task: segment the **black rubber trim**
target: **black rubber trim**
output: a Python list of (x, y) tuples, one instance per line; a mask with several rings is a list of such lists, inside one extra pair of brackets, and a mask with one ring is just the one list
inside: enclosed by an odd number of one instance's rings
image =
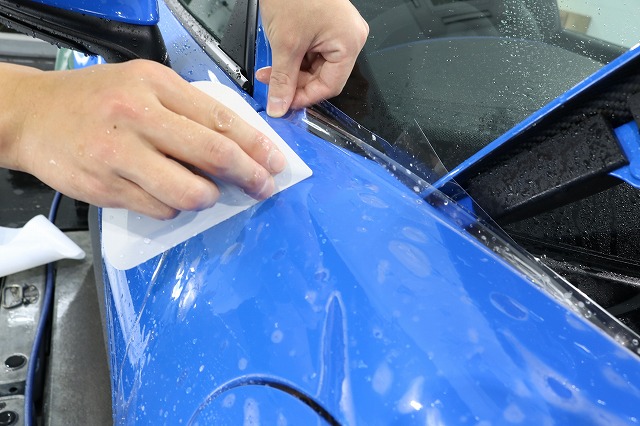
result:
[(330, 426), (340, 426), (340, 422), (334, 417), (332, 413), (328, 410), (312, 396), (291, 384), (277, 378), (255, 375), (247, 375), (230, 381), (224, 384), (215, 390), (207, 397), (205, 402), (196, 410), (187, 424), (190, 425), (195, 424), (195, 420), (202, 410), (214, 400), (223, 394), (234, 389), (246, 386), (262, 386), (276, 389), (290, 395), (299, 400), (306, 405), (312, 410)]
[(65, 47), (92, 55), (102, 56), (107, 62), (122, 62), (133, 59), (149, 59), (169, 66), (169, 60), (166, 48), (159, 29), (157, 25), (138, 25), (109, 20), (29, 1), (16, 2), (7, 0), (0, 0), (0, 22), (17, 31), (48, 41), (61, 47)]
[(630, 97), (628, 102), (630, 111), (636, 123), (640, 126), (640, 93), (639, 93)]
[(240, 66), (242, 72), (246, 75), (247, 71), (245, 54), (246, 50), (246, 36), (248, 23), (248, 7), (249, 5), (247, 0), (237, 0), (233, 8), (231, 16), (225, 28), (224, 33), (220, 41), (220, 46), (225, 53)]

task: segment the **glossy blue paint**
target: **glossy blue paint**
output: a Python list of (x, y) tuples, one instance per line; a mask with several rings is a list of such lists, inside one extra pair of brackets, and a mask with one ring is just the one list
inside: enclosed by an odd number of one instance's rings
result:
[(635, 122), (631, 122), (615, 129), (615, 133), (626, 156), (629, 161), (629, 165), (623, 167), (611, 173), (611, 175), (615, 176), (625, 181), (636, 188), (640, 190), (640, 134), (638, 126)]
[[(244, 389), (219, 390), (232, 381), (278, 380), (313, 398), (343, 424), (425, 424), (429, 418), (456, 424), (496, 423), (523, 420), (537, 425), (549, 421), (571, 424), (630, 422), (640, 398), (638, 359), (580, 317), (538, 289), (376, 165), (310, 136), (283, 120), (270, 122), (314, 170), (313, 177), (134, 269), (122, 272), (110, 269), (110, 321), (112, 325), (114, 382), (116, 418), (143, 424), (170, 423), (199, 419), (201, 424), (211, 424), (236, 408), (237, 416), (246, 414), (245, 406), (261, 399)], [(295, 421), (284, 405), (279, 412), (259, 417), (266, 424), (276, 423), (277, 415)]]
[[(247, 421), (264, 424), (316, 424), (318, 411), (343, 424), (629, 424), (638, 423), (640, 360), (566, 305), (550, 296), (469, 234), (442, 211), (425, 202), (377, 164), (314, 137), (288, 121), (265, 118), (315, 172), (312, 177), (131, 270), (119, 271), (106, 264), (106, 298), (115, 421), (124, 424), (240, 424)], [(188, 79), (202, 79), (215, 67), (163, 5), (160, 23), (174, 67)]]
[(91, 0), (32, 0), (36, 2), (80, 13), (99, 17), (115, 21), (141, 25), (155, 25), (158, 21), (158, 5), (156, 0), (138, 0), (134, 1), (126, 0), (101, 0), (97, 1)]
[[(255, 49), (256, 53), (255, 64), (256, 70), (271, 65), (271, 48), (264, 29), (261, 24), (261, 18), (259, 18), (258, 27), (256, 33), (256, 45)], [(266, 110), (268, 91), (268, 86), (255, 79), (254, 81), (253, 98), (261, 105), (262, 110)]]
[(87, 55), (83, 53), (77, 52), (73, 52), (73, 69), (76, 69), (96, 65), (102, 64), (106, 63), (102, 57), (98, 56), (93, 56)]

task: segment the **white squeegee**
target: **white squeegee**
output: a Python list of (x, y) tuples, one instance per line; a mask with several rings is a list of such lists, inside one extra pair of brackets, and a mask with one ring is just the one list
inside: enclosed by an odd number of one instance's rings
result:
[[(165, 221), (158, 220), (122, 209), (104, 208), (102, 214), (102, 233), (103, 253), (109, 263), (117, 269), (124, 270), (134, 267), (150, 259), (192, 237), (247, 209), (259, 202), (247, 195), (237, 187), (216, 181), (220, 191), (220, 198), (213, 207), (199, 212), (181, 212), (176, 218)], [(193, 85), (228, 107), (250, 124), (270, 138), (285, 156), (287, 165), (284, 171), (274, 176), (275, 186), (274, 194), (279, 192), (310, 176), (312, 171), (242, 97), (230, 88), (218, 82), (203, 81), (192, 83)]]

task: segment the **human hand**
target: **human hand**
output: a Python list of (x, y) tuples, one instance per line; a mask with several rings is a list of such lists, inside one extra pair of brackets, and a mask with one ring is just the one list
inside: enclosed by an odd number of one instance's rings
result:
[(71, 197), (104, 207), (126, 208), (152, 217), (164, 219), (174, 217), (180, 210), (199, 210), (212, 206), (219, 197), (218, 187), (201, 174), (206, 173), (236, 185), (256, 199), (265, 199), (273, 193), (275, 185), (271, 174), (284, 170), (286, 160), (275, 144), (228, 109), (186, 82), (170, 69), (152, 62), (139, 60), (121, 64), (101, 65), (74, 71), (44, 72), (7, 65), (0, 66), (0, 76), (16, 82), (14, 92), (8, 104), (13, 114), (13, 126), (0, 121), (0, 165), (31, 173), (50, 186)]
[(291, 0), (260, 0), (260, 6), (263, 25), (272, 49), (272, 67), (262, 68), (256, 72), (256, 78), (261, 82), (269, 85), (267, 112), (270, 116), (279, 117), (283, 115), (290, 109), (302, 108), (339, 94), (343, 88), (368, 35), (368, 25), (349, 0), (305, 0), (292, 4)]

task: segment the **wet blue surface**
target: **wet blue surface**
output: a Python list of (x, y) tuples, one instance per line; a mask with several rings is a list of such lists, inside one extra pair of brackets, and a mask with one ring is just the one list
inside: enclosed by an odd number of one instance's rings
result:
[[(404, 186), (379, 165), (316, 138), (284, 120), (268, 120), (313, 170), (313, 176), (130, 271), (118, 271), (108, 267), (107, 300), (115, 421), (130, 424), (323, 424), (313, 412), (326, 413), (341, 424), (603, 424), (636, 424), (640, 402), (640, 364), (637, 357), (566, 306), (549, 296), (440, 212)], [(174, 63), (185, 65), (183, 75), (199, 79), (212, 64), (201, 56), (190, 66), (186, 54), (172, 50), (192, 42), (161, 8), (163, 31)]]
[[(223, 419), (225, 410), (245, 412), (245, 405), (273, 398), (261, 392), (226, 390), (234, 404), (220, 402), (220, 388), (233, 381), (248, 382), (275, 380), (313, 398), (342, 424), (423, 424), (434, 419), (453, 424), (514, 423), (525, 420), (529, 423), (608, 424), (632, 422), (640, 399), (638, 358), (528, 282), (486, 248), (464, 234), (378, 166), (310, 136), (282, 121), (272, 124), (292, 144), (314, 172), (314, 176), (173, 249), (162, 256), (126, 272), (111, 271), (111, 316), (116, 414), (127, 421), (154, 424), (164, 417), (172, 424), (203, 418)], [(269, 424), (280, 415), (294, 422), (288, 403), (281, 401), (277, 412), (265, 411), (263, 421)]]
[(90, 0), (34, 0), (36, 2), (60, 8), (116, 21), (142, 25), (152, 25), (158, 22), (159, 17), (158, 12), (158, 5), (156, 0), (138, 0), (134, 1), (122, 0), (102, 0), (98, 1)]

